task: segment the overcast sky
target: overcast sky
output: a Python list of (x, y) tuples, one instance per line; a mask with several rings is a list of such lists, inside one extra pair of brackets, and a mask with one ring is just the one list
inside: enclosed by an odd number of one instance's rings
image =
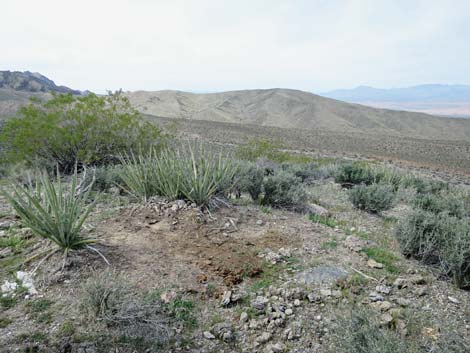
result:
[(78, 0), (1, 0), (0, 38), (1, 42), (0, 70), (27, 70), (42, 73), (59, 84), (82, 90), (88, 89), (100, 93), (121, 88), (125, 90), (147, 90), (176, 89), (202, 92), (254, 88), (284, 87), (320, 92), (332, 89), (369, 85), (380, 87), (395, 87), (426, 83), (470, 83), (470, 0), (387, 1), (383, 0), (311, 0), (307, 1), (247, 0), (226, 1), (220, 0)]

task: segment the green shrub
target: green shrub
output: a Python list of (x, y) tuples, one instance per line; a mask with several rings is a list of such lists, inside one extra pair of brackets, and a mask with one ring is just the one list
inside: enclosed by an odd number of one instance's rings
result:
[(386, 184), (374, 184), (370, 185), (357, 185), (349, 191), (349, 198), (355, 207), (372, 213), (378, 213), (389, 209), (393, 206), (395, 194), (393, 187)]
[(30, 228), (32, 232), (36, 235), (49, 240), (54, 243), (67, 253), (70, 250), (86, 247), (90, 244), (95, 242), (95, 239), (86, 237), (81, 234), (81, 229), (83, 224), (87, 218), (95, 203), (87, 204), (89, 197), (89, 191), (79, 192), (79, 186), (76, 172), (69, 187), (65, 187), (61, 181), (59, 176), (54, 184), (46, 173), (41, 173), (35, 187), (31, 186), (12, 185), (12, 192), (4, 192), (2, 193), (20, 218), (20, 222), (25, 226)]
[(262, 205), (269, 205), (273, 207), (293, 207), (301, 205), (307, 200), (307, 195), (301, 183), (301, 179), (290, 173), (281, 170), (280, 172), (272, 176), (266, 177), (264, 181), (264, 196), (262, 200)]
[(236, 157), (241, 160), (245, 160), (253, 162), (263, 158), (267, 159), (273, 162), (280, 163), (289, 162), (302, 164), (311, 162), (313, 160), (309, 157), (301, 154), (295, 154), (280, 150), (285, 147), (279, 142), (274, 142), (268, 139), (261, 139), (253, 139), (246, 145), (238, 147), (236, 153)]
[(250, 164), (241, 167), (241, 169), (238, 181), (238, 186), (241, 192), (247, 192), (251, 197), (255, 201), (257, 201), (262, 192), (264, 174), (263, 170), (260, 169), (254, 165)]
[(453, 278), (454, 282), (458, 287), (465, 288), (470, 287), (470, 217), (460, 218), (452, 216), (445, 212), (437, 214), (417, 209), (411, 212), (404, 220), (400, 222), (396, 230), (396, 237), (404, 255), (413, 257), (425, 263), (438, 266), (440, 267), (443, 273)]
[(342, 165), (337, 170), (335, 177), (335, 182), (348, 185), (357, 185), (361, 184), (370, 185), (377, 183), (387, 184), (392, 186), (395, 191), (398, 189), (402, 182), (404, 175), (400, 172), (393, 168), (382, 166), (364, 164), (364, 162), (355, 162)]
[(437, 214), (444, 212), (451, 216), (454, 216), (459, 218), (466, 217), (470, 217), (470, 194), (464, 192), (459, 190), (452, 190), (450, 191), (442, 190), (438, 192), (432, 193), (418, 194), (414, 202), (414, 206), (427, 211)]
[(431, 180), (418, 177), (411, 175), (412, 176), (407, 176), (403, 178), (402, 182), (402, 186), (409, 188), (414, 188), (418, 194), (432, 194), (449, 189), (449, 184), (441, 181)]
[(84, 177), (84, 185), (91, 185), (92, 190), (97, 191), (105, 192), (114, 187), (119, 187), (122, 183), (120, 176), (120, 166), (108, 165), (110, 166), (106, 166), (98, 167), (86, 170)]
[(125, 189), (136, 198), (146, 201), (151, 197), (159, 195), (172, 199), (185, 199), (202, 206), (207, 206), (218, 196), (225, 196), (232, 186), (234, 178), (237, 172), (237, 165), (229, 159), (206, 150), (201, 147), (196, 150), (191, 147), (175, 150), (165, 149), (161, 151), (152, 150), (146, 155), (136, 156), (132, 154), (121, 157), (121, 162), (123, 166), (120, 172), (120, 176), (123, 181)]
[(20, 109), (18, 118), (8, 120), (0, 134), (0, 144), (4, 148), (3, 157), (11, 163), (15, 163), (25, 161), (32, 164), (39, 159), (40, 163), (49, 162), (59, 166), (61, 172), (73, 172), (75, 165), (101, 165), (116, 160), (119, 153), (161, 143), (162, 134), (160, 130), (150, 123), (143, 120), (138, 112), (130, 106), (129, 101), (118, 92), (105, 97), (89, 94), (85, 96), (78, 97), (70, 95), (57, 95), (47, 102), (34, 102)]
[(355, 307), (346, 315), (340, 317), (333, 332), (332, 340), (334, 352), (343, 353), (397, 353), (412, 352), (410, 345), (395, 332), (381, 324), (377, 314), (371, 310), (360, 307)]

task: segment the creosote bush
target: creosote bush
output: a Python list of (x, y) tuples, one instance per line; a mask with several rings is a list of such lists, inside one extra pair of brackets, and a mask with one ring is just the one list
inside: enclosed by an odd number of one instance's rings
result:
[(393, 187), (387, 184), (374, 184), (370, 185), (357, 185), (349, 191), (349, 197), (354, 206), (365, 211), (373, 213), (378, 213), (390, 209), (393, 205), (395, 197), (395, 193)]
[(76, 171), (69, 185), (64, 185), (59, 175), (54, 183), (44, 171), (38, 177), (35, 185), (26, 186), (15, 184), (11, 186), (12, 192), (3, 191), (3, 194), (19, 217), (22, 224), (30, 229), (36, 235), (49, 240), (54, 243), (66, 253), (71, 250), (88, 247), (97, 240), (83, 236), (80, 230), (94, 206), (94, 202), (88, 203), (90, 190), (80, 190)]
[(123, 181), (123, 186), (130, 194), (139, 199), (146, 201), (153, 196), (163, 196), (169, 199), (184, 199), (203, 206), (209, 206), (218, 197), (225, 197), (233, 185), (234, 178), (238, 169), (237, 165), (227, 157), (208, 151), (201, 146), (196, 149), (190, 146), (186, 148), (157, 150), (153, 149), (145, 155), (128, 154), (121, 157), (122, 168), (119, 176)]
[(397, 190), (402, 182), (404, 175), (393, 168), (389, 168), (382, 166), (370, 165), (363, 162), (355, 162), (342, 165), (338, 169), (335, 176), (335, 182), (348, 185), (357, 185), (361, 184), (370, 185), (378, 183), (387, 184), (393, 186), (394, 190)]
[(14, 164), (25, 161), (30, 164), (47, 163), (58, 165), (61, 172), (68, 173), (73, 172), (75, 165), (97, 166), (109, 163), (117, 160), (120, 153), (139, 148), (145, 149), (149, 146), (163, 143), (164, 138), (160, 130), (150, 122), (146, 122), (119, 91), (104, 97), (91, 94), (85, 96), (57, 95), (47, 102), (41, 102), (35, 101), (20, 109), (18, 118), (8, 120), (0, 133), (0, 144), (2, 152), (2, 159)]

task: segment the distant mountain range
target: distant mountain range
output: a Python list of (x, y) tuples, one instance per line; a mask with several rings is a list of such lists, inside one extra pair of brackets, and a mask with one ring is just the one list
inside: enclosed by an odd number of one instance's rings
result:
[(352, 103), (357, 103), (376, 107), (401, 110), (415, 111), (438, 115), (460, 117), (470, 117), (470, 85), (452, 85), (428, 84), (402, 88), (382, 89), (366, 86), (362, 86), (352, 89), (340, 89), (320, 94), (327, 97)]
[[(373, 108), (362, 105), (348, 103), (297, 90), (275, 88), (273, 89), (245, 90), (202, 94), (166, 90), (153, 92), (143, 91), (125, 93), (131, 103), (143, 114), (167, 118), (201, 120), (245, 124), (346, 133), (363, 133), (371, 135), (391, 135), (417, 138), (470, 141), (470, 119), (450, 119), (420, 113)], [(57, 85), (45, 76), (37, 73), (0, 71), (0, 118), (14, 115), (20, 106), (27, 103), (31, 96), (49, 99), (53, 92), (61, 93), (82, 94), (87, 93)]]

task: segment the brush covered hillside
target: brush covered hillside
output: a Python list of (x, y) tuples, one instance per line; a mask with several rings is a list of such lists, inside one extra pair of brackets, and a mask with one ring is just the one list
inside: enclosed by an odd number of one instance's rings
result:
[(34, 73), (27, 71), (23, 72), (15, 71), (0, 71), (0, 119), (15, 114), (19, 107), (29, 102), (30, 97), (36, 97), (44, 99), (49, 99), (51, 96), (51, 92), (60, 93), (70, 93), (76, 95), (81, 94), (82, 92), (68, 88), (68, 87), (56, 85), (53, 81), (38, 73)]
[(434, 139), (461, 140), (470, 140), (470, 121), (462, 119), (449, 119), (418, 113), (380, 109), (342, 102), (302, 91), (286, 89), (266, 89), (264, 90), (248, 90), (203, 94), (199, 94), (176, 91), (161, 91), (151, 92), (139, 91), (126, 94), (134, 106), (143, 113), (163, 117), (215, 121), (278, 127), (333, 131), (340, 132), (361, 132), (373, 134), (399, 135), (404, 136)]

